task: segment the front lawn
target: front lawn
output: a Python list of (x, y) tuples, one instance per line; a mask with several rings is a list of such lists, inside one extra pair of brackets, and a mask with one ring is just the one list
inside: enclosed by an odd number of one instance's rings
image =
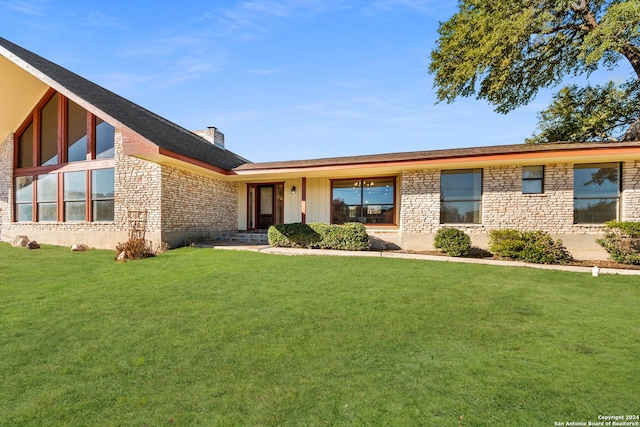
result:
[(69, 426), (258, 425), (262, 426), (409, 425), (442, 426), (553, 426), (555, 422), (598, 421), (598, 415), (631, 415), (640, 413), (640, 277), (583, 274), (519, 268), (380, 258), (294, 257), (184, 247), (154, 258), (122, 264), (113, 261), (113, 251), (70, 252), (67, 248), (44, 246), (39, 250), (15, 249), (3, 243), (0, 247), (0, 426), (64, 425)]

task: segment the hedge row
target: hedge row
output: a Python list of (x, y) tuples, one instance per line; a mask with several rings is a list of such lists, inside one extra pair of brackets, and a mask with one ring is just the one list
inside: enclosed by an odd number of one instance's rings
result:
[(282, 224), (271, 226), (268, 230), (268, 238), (270, 246), (283, 247), (292, 247), (316, 249), (333, 249), (358, 251), (368, 249), (369, 244), (368, 241), (369, 238), (364, 225), (360, 223), (348, 223), (341, 225), (332, 225), (321, 223), (292, 223), (290, 224)]

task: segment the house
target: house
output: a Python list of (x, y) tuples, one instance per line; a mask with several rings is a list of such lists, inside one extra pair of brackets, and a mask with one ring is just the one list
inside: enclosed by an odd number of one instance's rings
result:
[(31, 52), (0, 37), (0, 238), (7, 242), (21, 234), (44, 243), (67, 245), (80, 242), (111, 249), (128, 238), (130, 231), (143, 220), (147, 240), (164, 241), (174, 245), (217, 236), (226, 231), (264, 229), (273, 224), (297, 222), (342, 223), (355, 220), (366, 224), (369, 234), (407, 249), (431, 249), (434, 232), (447, 225), (469, 232), (475, 245), (486, 247), (488, 231), (503, 228), (544, 230), (561, 239), (576, 258), (597, 259), (608, 256), (595, 242), (608, 220), (640, 221), (640, 142), (597, 143), (525, 144), (262, 163), (254, 163), (226, 149), (223, 135), (215, 128), (191, 132)]

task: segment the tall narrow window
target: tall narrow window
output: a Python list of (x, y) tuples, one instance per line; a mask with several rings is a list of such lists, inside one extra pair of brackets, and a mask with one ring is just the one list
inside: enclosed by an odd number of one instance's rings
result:
[(597, 224), (617, 219), (620, 188), (620, 165), (616, 163), (604, 163), (600, 164), (591, 164), (575, 165), (574, 170), (574, 223), (593, 223)]
[(67, 161), (72, 162), (83, 161), (87, 159), (87, 111), (75, 103), (69, 100), (68, 103), (67, 126)]
[(92, 221), (114, 221), (114, 169), (98, 169), (92, 171), (91, 185), (92, 189)]
[(114, 150), (115, 128), (111, 125), (96, 117), (96, 153), (95, 158), (97, 159), (114, 158)]
[(33, 123), (30, 123), (18, 138), (18, 158), (17, 167), (20, 168), (33, 167), (33, 147), (34, 149), (33, 142), (34, 137), (33, 128)]
[(522, 194), (539, 194), (543, 193), (544, 170), (544, 166), (523, 166), (522, 171)]
[(86, 213), (86, 190), (87, 186), (86, 171), (80, 171), (78, 172), (69, 172), (64, 174), (64, 209), (65, 221), (85, 221), (87, 216)]
[(56, 93), (41, 110), (40, 143), (40, 164), (44, 166), (58, 163), (58, 97)]
[(440, 223), (481, 223), (481, 218), (482, 176), (482, 169), (471, 169), (467, 170), (454, 170), (441, 172), (441, 204)]
[(37, 180), (37, 203), (38, 221), (57, 221), (57, 182), (58, 174), (47, 174), (45, 175), (38, 175)]
[(23, 221), (33, 221), (33, 176), (25, 176), (15, 178), (15, 195), (16, 207), (15, 211), (16, 221), (22, 222)]
[(359, 222), (367, 224), (383, 224), (390, 225), (395, 223), (395, 205), (394, 201), (395, 195), (395, 177), (382, 178), (354, 179), (332, 181), (332, 223), (339, 224), (350, 222)]

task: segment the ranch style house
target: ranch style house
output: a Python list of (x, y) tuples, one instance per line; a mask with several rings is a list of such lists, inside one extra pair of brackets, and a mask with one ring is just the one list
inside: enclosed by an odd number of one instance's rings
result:
[(146, 239), (175, 245), (216, 237), (231, 231), (265, 229), (274, 224), (301, 222), (342, 223), (356, 221), (365, 224), (370, 235), (405, 249), (432, 249), (433, 236), (441, 227), (456, 227), (471, 235), (473, 244), (486, 249), (490, 229), (545, 230), (561, 240), (576, 259), (605, 259), (607, 254), (595, 241), (603, 232), (603, 224), (609, 220), (640, 221), (640, 142), (523, 144), (260, 163), (253, 163), (225, 148), (224, 135), (214, 128), (191, 132), (19, 46), (0, 37), (0, 240), (9, 242), (21, 234), (39, 242), (60, 245), (79, 243), (108, 250), (127, 240), (137, 215), (143, 213)]

